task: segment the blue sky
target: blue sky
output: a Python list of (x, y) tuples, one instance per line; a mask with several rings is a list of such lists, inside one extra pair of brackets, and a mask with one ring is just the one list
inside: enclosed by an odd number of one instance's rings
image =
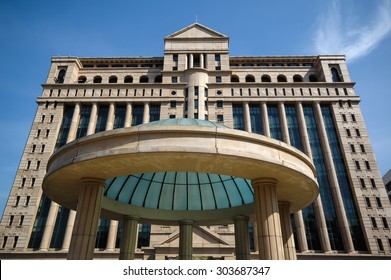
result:
[(1, 98), (0, 123), (3, 132), (0, 138), (0, 213), (2, 213), (18, 166), (37, 106), (35, 100), (42, 92), (41, 84), (45, 81), (49, 69), (51, 57), (59, 55), (88, 57), (143, 56), (163, 56), (163, 37), (195, 22), (197, 16), (199, 22), (230, 37), (230, 55), (297, 55), (346, 54), (351, 77), (356, 83), (355, 90), (362, 100), (361, 107), (382, 176), (391, 168), (391, 140), (390, 117), (391, 91), (386, 87), (391, 76), (391, 0), (358, 1), (354, 0), (308, 0), (286, 1), (279, 0), (229, 1), (195, 0), (135, 1), (116, 0), (108, 1), (73, 1), (39, 1), (1, 0), (0, 5), (0, 52), (2, 56), (0, 71), (0, 94)]

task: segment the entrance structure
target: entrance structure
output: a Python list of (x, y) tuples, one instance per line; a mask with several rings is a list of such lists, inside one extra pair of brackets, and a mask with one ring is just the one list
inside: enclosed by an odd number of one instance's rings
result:
[[(282, 232), (280, 220), (284, 224), (290, 224), (290, 213), (298, 211), (315, 200), (318, 194), (314, 165), (306, 155), (284, 143), (263, 136), (235, 130), (207, 121), (187, 119), (173, 119), (96, 134), (82, 138), (59, 149), (49, 160), (48, 171), (43, 184), (43, 190), (50, 199), (77, 212), (68, 258), (87, 259), (93, 257), (95, 234), (97, 230), (100, 208), (104, 217), (125, 221), (125, 233), (129, 230), (129, 234), (124, 236), (122, 250), (134, 249), (136, 234), (136, 222), (155, 224), (180, 225), (179, 257), (183, 259), (191, 259), (192, 243), (192, 226), (218, 224), (235, 223), (237, 257), (244, 259), (250, 259), (247, 227), (249, 218), (255, 216), (258, 227), (258, 240), (262, 259), (284, 259), (284, 247), (294, 247), (290, 225)], [(149, 181), (135, 184), (128, 175), (126, 184), (120, 177), (129, 174), (152, 174)], [(231, 176), (232, 185), (223, 185), (210, 179), (210, 177)], [(202, 176), (209, 179), (209, 184), (192, 184), (190, 178), (194, 176), (198, 178)], [(160, 178), (174, 175), (176, 185), (167, 184)], [(287, 209), (279, 215), (279, 204)], [(250, 185), (244, 179), (250, 180), (255, 191), (254, 196)], [(294, 253), (286, 258), (296, 258)]]

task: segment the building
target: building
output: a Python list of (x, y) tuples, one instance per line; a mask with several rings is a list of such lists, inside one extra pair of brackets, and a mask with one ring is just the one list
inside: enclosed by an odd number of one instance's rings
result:
[(383, 181), (385, 185), (388, 196), (391, 202), (391, 170), (389, 170), (383, 177)]
[[(359, 106), (360, 99), (350, 78), (344, 55), (296, 56), (229, 56), (229, 37), (196, 23), (165, 37), (164, 57), (106, 57), (102, 58), (54, 57), (41, 96), (37, 98), (38, 108), (2, 219), (0, 229), (1, 239), (0, 258), (111, 258), (164, 259), (181, 258), (210, 259), (296, 259), (372, 259), (391, 258), (390, 205)], [(84, 253), (76, 252), (86, 244), (90, 247)], [(275, 226), (276, 233), (259, 221)], [(95, 225), (99, 218), (100, 206), (102, 215), (96, 232)], [(86, 240), (87, 235), (95, 240)]]

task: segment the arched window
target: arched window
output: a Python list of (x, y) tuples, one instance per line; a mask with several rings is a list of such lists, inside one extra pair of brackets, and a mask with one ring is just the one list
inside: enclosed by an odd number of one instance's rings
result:
[(80, 76), (78, 79), (78, 83), (85, 83), (87, 80), (88, 79), (84, 76)]
[(314, 74), (313, 74), (309, 76), (309, 81), (312, 82), (318, 82), (318, 77)]
[(231, 78), (231, 82), (237, 83), (238, 81), (239, 83), (239, 77), (235, 75), (232, 75)]
[(293, 77), (293, 81), (296, 82), (303, 82), (303, 80), (302, 76), (298, 75), (294, 75)]
[(131, 76), (126, 76), (124, 79), (124, 83), (133, 83), (133, 77)]
[(95, 76), (93, 79), (93, 83), (102, 83), (102, 77), (100, 76)]
[(142, 83), (148, 83), (149, 81), (149, 80), (148, 76), (141, 76), (139, 82)]
[(64, 79), (66, 72), (66, 70), (65, 69), (61, 69), (58, 74), (56, 81), (56, 83), (64, 83)]
[(277, 77), (277, 81), (280, 82), (287, 82), (287, 80), (286, 76), (282, 75), (280, 75)]
[(271, 80), (270, 76), (266, 75), (264, 75), (261, 77), (261, 81), (264, 82), (271, 82)]
[(163, 76), (159, 75), (155, 77), (154, 82), (157, 83), (162, 83), (162, 77)]
[(110, 76), (109, 79), (109, 83), (117, 83), (118, 79), (116, 76)]
[(255, 80), (254, 76), (250, 75), (247, 75), (245, 79), (247, 83), (248, 82), (255, 82)]
[(337, 69), (333, 67), (334, 68), (331, 68), (332, 77), (332, 81), (335, 82), (342, 82), (341, 76), (340, 75)]

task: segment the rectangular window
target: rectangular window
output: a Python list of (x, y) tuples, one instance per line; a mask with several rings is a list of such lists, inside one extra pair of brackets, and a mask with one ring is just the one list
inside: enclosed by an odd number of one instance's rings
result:
[(217, 122), (224, 122), (224, 116), (222, 115), (217, 115)]
[(365, 147), (364, 144), (360, 144), (360, 148), (362, 153), (366, 153)]
[(176, 115), (170, 115), (169, 118), (171, 119), (175, 119), (176, 117)]
[(157, 105), (151, 105), (150, 108), (150, 122), (156, 121), (160, 120), (160, 104), (155, 104)]
[(362, 137), (361, 136), (359, 129), (355, 129), (356, 133), (357, 138), (358, 137)]
[(174, 62), (178, 62), (178, 54), (173, 54), (173, 60)]
[(52, 123), (54, 119), (54, 115), (51, 115), (50, 118), (50, 123)]
[(250, 104), (249, 108), (250, 112), (251, 130), (253, 133), (262, 134), (263, 134), (263, 130), (261, 113), (261, 109), (259, 105), (252, 105)]
[(208, 108), (208, 103), (205, 99), (204, 104), (204, 108), (207, 112)]
[(270, 136), (273, 138), (281, 141), (282, 140), (282, 136), (280, 123), (278, 111), (278, 107), (274, 105), (271, 105), (267, 107), (268, 113), (270, 132)]
[(216, 107), (219, 108), (223, 108), (223, 101), (219, 100), (216, 102)]
[(8, 236), (4, 236), (2, 246), (2, 248), (5, 248), (8, 240)]
[(172, 69), (173, 71), (177, 71), (178, 69), (178, 67), (177, 66), (173, 66)]
[(20, 196), (17, 196), (16, 198), (15, 205), (13, 206), (18, 206), (20, 201)]
[(377, 229), (377, 223), (375, 217), (371, 217), (372, 228), (375, 229)]
[(27, 196), (26, 199), (25, 206), (28, 206), (30, 201), (30, 196)]
[(35, 185), (36, 178), (32, 178), (31, 183), (31, 187), (34, 187)]
[(371, 168), (369, 162), (370, 161), (365, 161), (366, 168), (367, 170), (371, 170)]
[(170, 101), (170, 108), (176, 108), (176, 104), (177, 106), (176, 102), (177, 101)]
[(222, 77), (221, 76), (217, 76), (216, 79), (216, 83), (221, 83), (222, 81)]
[(386, 217), (382, 217), (382, 221), (384, 229), (389, 229), (389, 227), (388, 222)]
[(366, 205), (369, 209), (370, 208), (373, 207), (371, 205), (370, 198), (369, 197), (365, 197)]
[(290, 141), (291, 142), (290, 144), (296, 148), (300, 150), (304, 149), (302, 147), (300, 134), (300, 130), (295, 107), (294, 105), (286, 105), (285, 108), (286, 118), (287, 122)]
[(60, 130), (59, 135), (57, 139), (56, 148), (57, 149), (61, 147), (66, 144), (66, 143), (70, 128), (75, 106), (65, 106), (64, 110), (63, 119)]
[(95, 133), (102, 132), (100, 131), (105, 131), (106, 127), (107, 120), (108, 116), (109, 106), (107, 105), (99, 105), (98, 115), (95, 129)]
[(42, 124), (45, 120), (45, 115), (42, 115), (41, 120)]
[(380, 197), (376, 197), (376, 201), (378, 209), (379, 208), (383, 208), (382, 203)]
[(22, 178), (22, 182), (21, 187), (24, 187), (26, 182), (26, 178)]
[(194, 113), (194, 118), (197, 119), (198, 119), (198, 113)]
[(198, 96), (199, 94), (199, 88), (200, 87), (196, 86), (194, 88), (194, 96)]
[(355, 147), (354, 144), (351, 144), (350, 147), (351, 147), (351, 151), (352, 153), (356, 153)]
[(198, 99), (195, 99), (194, 102), (194, 109), (198, 109)]
[(45, 137), (48, 138), (49, 136), (50, 131), (48, 128), (46, 131)]
[(41, 153), (44, 153), (45, 149), (45, 145), (42, 145), (41, 148)]
[(171, 78), (172, 82), (173, 83), (177, 83), (178, 81), (178, 77), (173, 77)]
[(13, 248), (16, 248), (18, 240), (18, 238), (20, 237), (16, 236), (14, 238)]
[(137, 125), (142, 124), (143, 118), (144, 109), (144, 105), (136, 105), (133, 107), (132, 114), (132, 126), (136, 126)]
[(356, 168), (357, 170), (361, 170), (360, 164), (359, 161), (355, 161)]
[(361, 187), (364, 188), (366, 188), (365, 180), (362, 178), (360, 178)]
[(242, 104), (233, 104), (232, 108), (233, 112), (233, 128), (236, 129), (241, 130), (245, 130), (244, 121), (243, 107)]
[(378, 246), (380, 251), (384, 251), (384, 246), (383, 248), (382, 240), (379, 238), (377, 238), (377, 240)]
[(215, 69), (216, 71), (220, 71), (221, 70), (221, 66), (216, 66)]
[(90, 117), (91, 113), (92, 106), (90, 105), (83, 105), (81, 109), (80, 115), (80, 119), (76, 136), (76, 139), (86, 136), (87, 131)]
[(12, 226), (14, 219), (14, 215), (11, 215), (10, 218), (9, 222), (9, 226)]
[(39, 138), (40, 136), (41, 130), (39, 129), (38, 128), (36, 137)]
[(41, 161), (37, 161), (36, 167), (37, 171), (40, 167)]
[(372, 178), (370, 179), (372, 188), (376, 189), (374, 188), (376, 188), (376, 184), (374, 178)]
[(220, 54), (215, 54), (215, 61), (219, 61), (217, 62), (221, 61), (221, 58)]
[(343, 122), (346, 122), (347, 120), (346, 116), (347, 115), (343, 114), (342, 115)]
[(351, 118), (353, 122), (356, 122), (356, 118), (354, 114), (351, 114)]
[(36, 149), (36, 145), (34, 143), (32, 146), (32, 151), (31, 149), (32, 153), (34, 153)]
[(351, 134), (350, 129), (346, 129), (347, 137), (351, 137)]
[(30, 169), (31, 163), (31, 161), (28, 161), (27, 164), (27, 170)]
[(19, 226), (22, 226), (24, 221), (24, 217), (26, 216), (22, 215), (21, 216), (19, 222)]

